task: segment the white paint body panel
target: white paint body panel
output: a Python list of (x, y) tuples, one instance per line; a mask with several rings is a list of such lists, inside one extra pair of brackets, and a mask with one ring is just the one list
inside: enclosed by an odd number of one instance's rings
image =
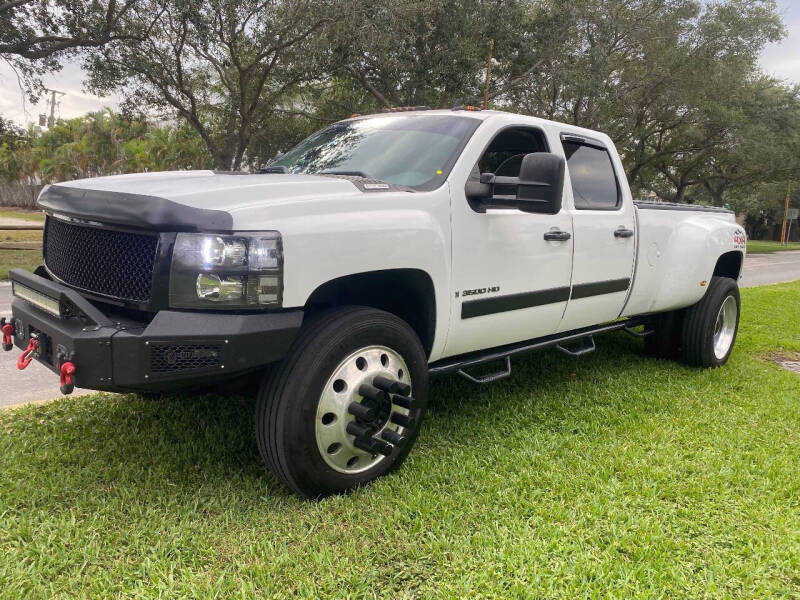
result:
[[(465, 301), (559, 288), (569, 286), (572, 257), (572, 241), (544, 241), (543, 236), (545, 232), (555, 228), (572, 232), (572, 218), (566, 206), (558, 215), (529, 214), (513, 209), (490, 209), (483, 213), (475, 212), (466, 201), (464, 189), (470, 173), (487, 146), (498, 132), (508, 126), (529, 126), (547, 133), (539, 120), (512, 115), (503, 115), (492, 119), (476, 131), (450, 175), (452, 199), (453, 277), (450, 296), (452, 300), (451, 323), (445, 355), (449, 356), (556, 333), (566, 307), (566, 301), (465, 319), (461, 318), (462, 305)], [(464, 295), (464, 290), (497, 287), (499, 291), (472, 297)]]
[(710, 282), (718, 257), (727, 252), (736, 251), (744, 253), (744, 244), (734, 242), (734, 235), (745, 235), (741, 228), (735, 221), (733, 214), (671, 210), (637, 209), (638, 252), (635, 277), (630, 296), (623, 312), (628, 316), (673, 310), (694, 304), (703, 297), (706, 287), (702, 284)]
[[(568, 198), (573, 221), (574, 254), (573, 259), (572, 286), (576, 285), (631, 278), (633, 274), (635, 253), (635, 237), (619, 238), (614, 236), (614, 231), (620, 227), (636, 231), (634, 206), (622, 163), (610, 138), (591, 131), (590, 136), (603, 143), (609, 152), (620, 189), (620, 205), (617, 210), (579, 210), (575, 208), (569, 170), (567, 166), (564, 188), (564, 194)], [(566, 331), (616, 319), (624, 306), (628, 294), (628, 290), (570, 300), (558, 331)], [(557, 150), (564, 155), (560, 142)], [(569, 133), (566, 127), (558, 133)]]
[[(417, 269), (429, 274), (435, 289), (436, 325), (430, 361), (615, 319), (622, 314), (631, 316), (689, 306), (701, 298), (705, 289), (699, 283), (710, 280), (718, 256), (734, 248), (733, 234), (743, 234), (731, 215), (673, 210), (635, 210), (619, 158), (609, 138), (603, 134), (531, 117), (491, 111), (459, 114), (483, 121), (461, 153), (445, 184), (429, 192), (395, 191), (365, 194), (347, 180), (309, 175), (233, 175), (202, 171), (135, 174), (66, 182), (63, 186), (156, 196), (198, 208), (224, 210), (232, 215), (234, 231), (278, 230), (282, 235), (284, 251), (284, 307), (302, 307), (317, 287), (344, 275), (391, 269)], [(588, 136), (604, 141), (610, 150), (624, 198), (620, 211), (575, 211), (567, 175), (562, 211), (556, 215), (528, 214), (513, 210), (492, 210), (477, 214), (465, 203), (464, 186), (472, 168), (493, 134), (509, 125), (541, 128), (552, 151), (563, 155), (559, 137), (563, 132)], [(500, 296), (625, 277), (633, 277), (632, 290), (466, 319), (461, 319), (462, 291), (468, 289), (498, 286)], [(545, 242), (541, 236), (552, 227), (572, 232), (570, 242)], [(635, 237), (621, 240), (612, 235), (618, 225), (635, 229)], [(449, 110), (411, 113), (422, 119), (427, 114), (453, 114)]]

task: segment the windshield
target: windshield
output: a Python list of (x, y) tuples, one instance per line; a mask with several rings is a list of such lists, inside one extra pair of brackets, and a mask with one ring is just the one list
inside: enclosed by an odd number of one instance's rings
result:
[(480, 121), (469, 117), (434, 115), (426, 116), (405, 116), (393, 115), (336, 123), (314, 134), (276, 160), (271, 166), (284, 166), (292, 173), (333, 173), (362, 176), (381, 180), (391, 184), (421, 189), (434, 189), (444, 181), (464, 145)]

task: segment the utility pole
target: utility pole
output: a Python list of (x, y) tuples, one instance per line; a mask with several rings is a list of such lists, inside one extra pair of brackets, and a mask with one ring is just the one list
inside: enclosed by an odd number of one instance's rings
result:
[(488, 109), (489, 95), (489, 87), (491, 75), (492, 60), (492, 56), (494, 44), (494, 40), (490, 40), (489, 43), (487, 63), (486, 79), (485, 84), (483, 110)]
[(51, 130), (55, 123), (55, 117), (56, 95), (62, 96), (67, 95), (64, 93), (57, 90), (45, 88), (45, 92), (50, 92), (51, 96), (49, 101), (50, 107), (50, 113), (47, 122), (47, 127)]
[(790, 191), (791, 179), (787, 183), (787, 189), (785, 201), (785, 211), (782, 225), (781, 236), (781, 244), (784, 245), (788, 242), (787, 229), (787, 224), (789, 208), (790, 196)]

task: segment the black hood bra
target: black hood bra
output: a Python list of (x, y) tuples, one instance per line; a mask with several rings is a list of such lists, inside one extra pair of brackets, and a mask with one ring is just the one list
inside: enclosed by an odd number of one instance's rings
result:
[(51, 185), (42, 192), (37, 201), (38, 206), (44, 210), (81, 220), (95, 221), (151, 231), (226, 232), (233, 231), (233, 217), (226, 211), (191, 207), (160, 197), (123, 192), (103, 191), (56, 185)]

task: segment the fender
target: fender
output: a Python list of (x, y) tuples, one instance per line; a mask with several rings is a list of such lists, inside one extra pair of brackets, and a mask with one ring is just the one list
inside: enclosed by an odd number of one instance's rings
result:
[[(232, 211), (235, 229), (271, 229), (281, 232), (284, 255), (284, 308), (298, 308), (304, 306), (313, 292), (325, 283), (351, 275), (396, 269), (414, 269), (426, 273), (434, 285), (437, 318), (430, 358), (435, 361), (443, 349), (449, 322), (450, 240), (449, 219), (451, 210), (447, 185), (430, 192), (391, 192), (378, 195), (358, 195), (307, 203), (290, 203), (270, 207), (268, 217), (256, 207)], [(396, 293), (389, 287), (387, 294)]]
[(692, 305), (703, 297), (719, 259), (723, 254), (736, 251), (743, 255), (746, 251), (746, 238), (743, 228), (737, 224), (730, 213), (715, 214), (707, 212), (676, 210), (637, 210), (637, 219), (641, 236), (639, 242), (638, 257), (632, 290), (623, 315), (635, 315), (673, 310)]

